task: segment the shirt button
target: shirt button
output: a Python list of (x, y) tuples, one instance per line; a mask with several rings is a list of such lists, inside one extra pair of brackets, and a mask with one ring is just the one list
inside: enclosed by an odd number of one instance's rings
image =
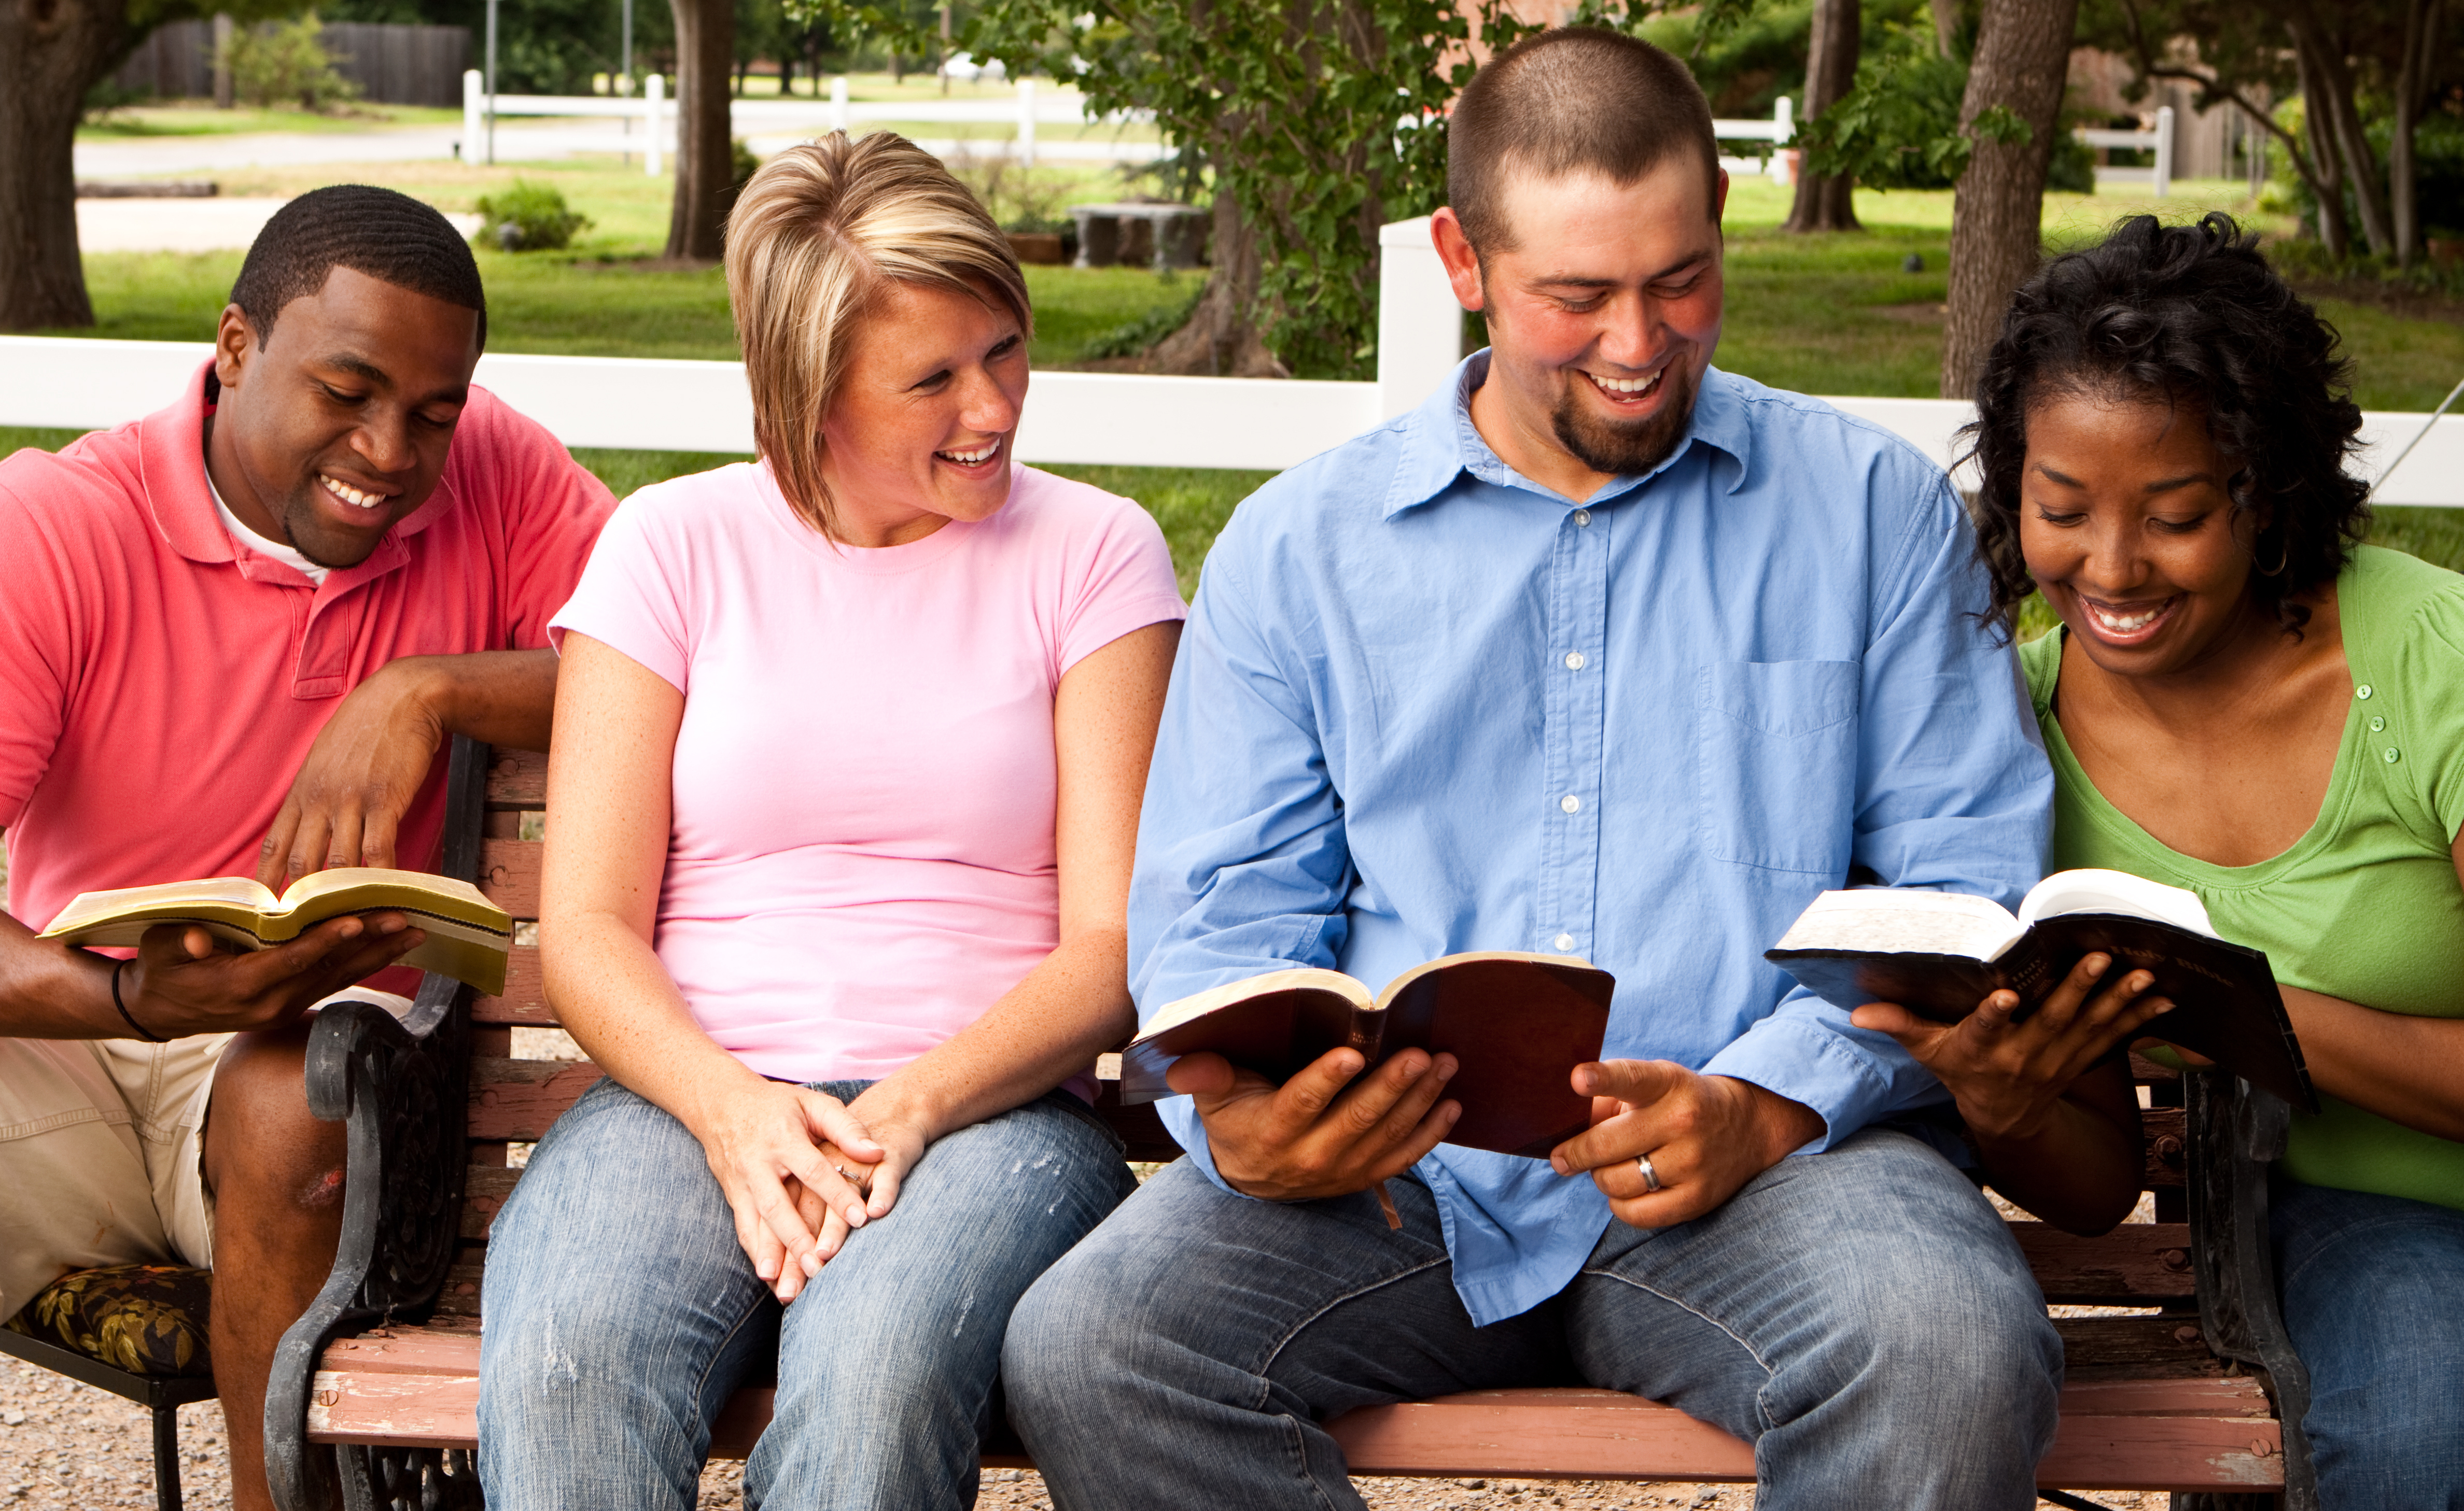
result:
[(2384, 730), (2386, 722), (2384, 716), (2374, 716), (2369, 720), (2368, 728), (2373, 734)]
[[(1581, 799), (1577, 796), (1569, 794), (1561, 799), (1560, 804), (1561, 810), (1570, 815), (1577, 812), (1581, 806)], [(2390, 759), (2394, 758), (2390, 751)]]
[(1578, 527), (1587, 528), (1592, 521), (1592, 514), (1587, 510), (1577, 509), (1573, 515), (1573, 521)]
[(2400, 754), (2397, 748), (2389, 747), (2384, 751), (2384, 759), (2388, 764), (2396, 764), (2400, 759)]
[(1578, 651), (1568, 652), (1564, 659), (1564, 666), (1571, 670), (1581, 670), (1587, 663), (1583, 654)]
[(2372, 696), (2373, 690), (2370, 685), (2364, 684), (2358, 687), (2356, 690), (2356, 696), (2364, 700), (2367, 700)]
[(1570, 933), (1561, 932), (1553, 941), (1554, 948), (1561, 953), (1571, 952), (1574, 947), (1576, 942), (1573, 936)]

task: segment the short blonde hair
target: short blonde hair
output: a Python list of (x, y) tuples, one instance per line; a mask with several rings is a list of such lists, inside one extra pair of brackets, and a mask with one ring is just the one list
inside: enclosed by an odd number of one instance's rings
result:
[(790, 506), (825, 537), (836, 537), (833, 501), (823, 476), (822, 420), (845, 374), (856, 328), (886, 283), (952, 290), (981, 300), (992, 295), (1031, 336), (1032, 318), (1025, 283), (1008, 240), (972, 192), (928, 151), (891, 132), (873, 132), (856, 140), (837, 131), (771, 157), (746, 184), (728, 217), (725, 258), (727, 284), (754, 406), (756, 442)]

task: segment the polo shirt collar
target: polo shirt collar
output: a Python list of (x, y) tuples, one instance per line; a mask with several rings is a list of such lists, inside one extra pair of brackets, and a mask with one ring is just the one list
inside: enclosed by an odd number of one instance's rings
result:
[[(141, 422), (141, 467), (146, 506), (162, 537), (184, 558), (201, 563), (236, 562), (243, 578), (306, 586), (308, 579), (287, 565), (252, 553), (241, 554), (217, 516), (204, 463), (204, 426), (210, 409), (207, 394), (216, 386), (210, 359), (201, 366), (176, 403)], [(448, 514), (455, 502), (450, 483), (442, 478), (429, 500), (391, 528), (367, 558), (356, 566), (331, 569), (319, 591), (320, 602), (406, 565), (410, 556), (405, 541)]]
[[(1450, 379), (1400, 421), (1403, 450), (1381, 513), (1387, 518), (1435, 498), (1465, 471), (1500, 487), (1519, 478), (1480, 434), (1469, 414), (1470, 395), (1487, 376), (1490, 353), (1486, 348), (1463, 360)], [(1672, 466), (1698, 443), (1725, 454), (1732, 464), (1723, 491), (1733, 493), (1749, 471), (1750, 427), (1734, 380), (1715, 366), (1707, 369), (1697, 395), (1684, 441), (1649, 473), (1617, 479), (1580, 506), (1598, 507), (1626, 494)]]

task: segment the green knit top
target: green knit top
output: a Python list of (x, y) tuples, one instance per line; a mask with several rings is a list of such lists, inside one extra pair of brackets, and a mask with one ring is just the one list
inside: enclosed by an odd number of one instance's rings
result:
[[(2329, 789), (2314, 824), (2290, 849), (2252, 866), (2219, 866), (2170, 850), (2106, 800), (2079, 766), (2053, 708), (2065, 631), (2044, 635), (2020, 653), (2057, 781), (2054, 868), (2110, 867), (2193, 890), (2223, 937), (2266, 952), (2278, 981), (2396, 1014), (2464, 1018), (2464, 898), (2450, 846), (2464, 819), (2464, 578), (2399, 552), (2364, 545), (2335, 584), (2352, 694)], [(2296, 1113), (2282, 1172), (2309, 1184), (2387, 1194), (2464, 1208), (2464, 1144), (2413, 1130), (2330, 1097), (2318, 1116)]]

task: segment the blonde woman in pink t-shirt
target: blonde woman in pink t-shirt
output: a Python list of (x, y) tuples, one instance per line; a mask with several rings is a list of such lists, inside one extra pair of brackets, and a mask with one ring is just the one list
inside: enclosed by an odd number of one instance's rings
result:
[(1160, 531), (1134, 503), (1016, 465), (1010, 449), (1027, 387), (1028, 296), (1006, 239), (934, 158), (893, 135), (832, 136), (776, 157), (749, 183), (731, 218), (726, 272), (753, 395), (761, 460), (648, 488), (621, 506), (555, 627), (562, 653), (541, 929), (546, 987), (563, 1021), (608, 1076), (550, 1129), (494, 1230), (484, 1324), (480, 1463), (492, 1507), (692, 1507), (714, 1416), (737, 1386), (778, 1372), (777, 1412), (746, 1467), (747, 1501), (768, 1507), (960, 1507), (971, 1503), (1005, 1322), (1018, 1296), (1132, 1188), (1118, 1147), (1083, 1101), (1093, 1058), (1133, 1025), (1125, 978), (1125, 906), (1140, 794), (1183, 609)]

